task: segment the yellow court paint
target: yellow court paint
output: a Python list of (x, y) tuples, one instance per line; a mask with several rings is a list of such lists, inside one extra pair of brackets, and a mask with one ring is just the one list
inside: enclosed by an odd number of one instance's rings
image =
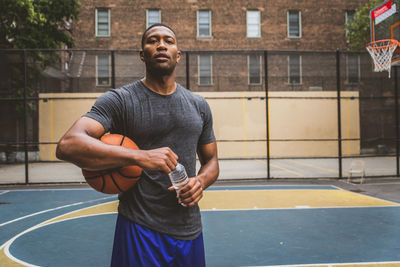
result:
[(106, 213), (110, 213), (117, 212), (118, 205), (119, 201), (114, 201), (102, 204), (93, 206), (62, 215), (46, 222), (42, 224), (44, 225), (54, 223), (56, 222), (79, 217), (83, 217), (87, 216), (104, 214)]
[[(252, 209), (257, 208), (262, 209), (308, 207), (312, 208), (321, 207), (359, 207), (400, 206), (399, 204), (343, 190), (302, 190), (225, 190), (205, 191), (203, 199), (199, 202), (201, 210), (221, 210)], [(49, 224), (71, 219), (94, 215), (116, 213), (119, 201), (117, 200), (82, 209), (68, 213), (42, 223), (36, 227), (41, 227)], [(333, 264), (319, 265), (301, 265), (299, 266), (320, 267), (348, 267), (352, 266), (363, 267), (369, 267), (373, 266), (380, 267), (400, 267), (400, 262), (387, 262), (383, 263), (376, 262), (372, 263)], [(9, 267), (24, 266), (24, 265), (9, 258), (5, 251), (5, 246), (0, 251), (0, 260), (1, 266)]]
[(228, 190), (222, 191), (206, 191), (203, 198), (199, 203), (201, 210), (224, 210), (247, 209), (268, 209), (291, 208), (303, 208), (307, 207), (314, 208), (337, 207), (356, 207), (389, 206), (400, 206), (398, 204), (388, 201), (378, 199), (371, 197), (342, 190)]
[(7, 256), (3, 247), (3, 249), (0, 250), (0, 260), (1, 266), (8, 267), (17, 267), (25, 266), (21, 264), (14, 261)]
[[(30, 229), (31, 230), (37, 229), (37, 228), (45, 226), (52, 223), (55, 223), (70, 219), (78, 218), (87, 216), (105, 214), (112, 213), (116, 213), (119, 201), (114, 201), (105, 203), (93, 206), (75, 211), (56, 217), (53, 219), (49, 220), (37, 225)], [(21, 266), (25, 266), (25, 264), (18, 262), (18, 260), (15, 261), (7, 255), (6, 250), (5, 252), (6, 247), (4, 246), (0, 251), (0, 266), (8, 267)], [(11, 241), (5, 242), (7, 243)]]
[(333, 169), (326, 168), (318, 166), (313, 164), (309, 164), (293, 160), (287, 159), (288, 160), (284, 160), (301, 166), (303, 166), (310, 167), (316, 169), (336, 174), (340, 173), (337, 170)]

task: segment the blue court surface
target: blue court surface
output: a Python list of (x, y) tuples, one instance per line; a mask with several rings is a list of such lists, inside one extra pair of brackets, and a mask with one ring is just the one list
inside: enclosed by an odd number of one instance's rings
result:
[[(215, 186), (208, 189), (200, 203), (204, 232), (207, 266), (396, 266), (400, 266), (400, 204), (348, 191), (329, 185), (267, 185), (265, 186)], [(76, 189), (0, 190), (0, 266), (109, 266), (111, 253), (118, 201), (116, 195), (105, 195), (88, 188)]]

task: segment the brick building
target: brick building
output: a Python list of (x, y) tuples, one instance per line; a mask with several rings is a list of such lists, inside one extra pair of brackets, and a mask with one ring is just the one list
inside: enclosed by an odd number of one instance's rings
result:
[[(312, 0), (292, 1), (253, 0), (249, 1), (237, 0), (200, 1), (196, 0), (173, 0), (169, 1), (149, 0), (136, 1), (120, 0), (109, 1), (103, 0), (81, 0), (82, 6), (79, 21), (74, 22), (73, 33), (76, 49), (83, 50), (71, 52), (69, 63), (69, 80), (63, 91), (78, 92), (99, 92), (118, 87), (144, 76), (145, 68), (138, 56), (141, 37), (146, 27), (154, 23), (161, 22), (171, 26), (177, 34), (179, 48), (183, 51), (183, 57), (177, 69), (177, 81), (191, 90), (200, 92), (265, 91), (266, 86), (271, 91), (336, 91), (338, 87), (337, 73), (339, 68), (340, 90), (360, 92), (360, 111), (361, 145), (363, 149), (373, 148), (381, 144), (390, 147), (394, 147), (392, 140), (395, 136), (393, 79), (389, 80), (386, 73), (373, 73), (371, 69), (371, 59), (365, 50), (355, 53), (347, 52), (345, 25), (353, 17), (356, 10), (366, 4), (369, 0), (345, 0), (323, 1)], [(337, 50), (341, 51), (339, 56)]]
[[(70, 63), (71, 90), (103, 91), (112, 87), (116, 87), (143, 76), (144, 66), (140, 61), (135, 50), (139, 50), (141, 37), (146, 27), (153, 23), (162, 22), (174, 28), (177, 34), (179, 48), (185, 52), (178, 67), (177, 80), (194, 91), (252, 91), (265, 90), (264, 77), (265, 73), (264, 66), (268, 64), (269, 88), (276, 91), (335, 90), (336, 81), (334, 74), (336, 70), (334, 54), (319, 53), (311, 54), (303, 51), (333, 51), (346, 49), (344, 24), (354, 15), (354, 11), (368, 1), (355, 1), (337, 0), (323, 3), (315, 0), (301, 1), (252, 1), (234, 0), (206, 1), (187, 0), (161, 1), (130, 1), (126, 0), (106, 1), (97, 1), (81, 0), (82, 5), (79, 21), (74, 23), (73, 32), (76, 49), (103, 49), (106, 51), (75, 52)], [(347, 85), (360, 83), (360, 56), (344, 57), (345, 65), (343, 70)], [(262, 50), (276, 51), (280, 53), (269, 53), (267, 62)], [(315, 66), (316, 62), (322, 63), (323, 69)], [(216, 49), (220, 52), (209, 52)]]
[[(72, 50), (61, 51), (60, 61), (46, 69), (37, 89), (37, 93), (79, 93), (102, 92), (118, 87), (143, 77), (146, 69), (139, 57), (140, 42), (143, 32), (150, 24), (160, 22), (170, 25), (176, 31), (179, 47), (183, 52), (177, 71), (177, 81), (192, 91), (201, 92), (232, 92), (265, 91), (267, 87), (269, 91), (291, 92), (308, 91), (337, 91), (339, 70), (340, 90), (359, 92), (359, 101), (361, 150), (371, 149), (383, 144), (394, 149), (395, 128), (393, 80), (387, 79), (387, 73), (372, 73), (370, 56), (364, 51), (347, 53), (345, 25), (353, 16), (356, 10), (369, 0), (345, 0), (323, 1), (312, 0), (292, 1), (252, 0), (220, 0), (216, 1), (184, 0), (173, 0), (169, 1), (149, 0), (136, 1), (130, 0), (79, 0), (82, 4), (79, 19), (71, 24), (75, 45)], [(33, 139), (37, 140), (37, 122), (32, 122)], [(22, 139), (13, 130), (7, 140)], [(314, 99), (305, 98), (304, 103), (311, 103)]]
[(353, 14), (355, 10), (365, 4), (368, 0), (339, 0), (324, 2), (313, 0), (293, 1), (251, 0), (253, 1), (235, 0), (204, 1), (188, 0), (156, 1), (144, 0), (140, 1), (118, 0), (113, 1), (97, 0), (93, 1), (81, 0), (82, 6), (79, 21), (75, 23), (74, 36), (77, 48), (132, 49), (140, 49), (140, 37), (148, 24), (159, 22), (169, 25), (175, 29), (179, 40), (179, 45), (182, 50), (232, 50), (236, 49), (251, 50), (257, 49), (280, 50), (320, 50), (329, 51), (346, 48), (344, 26), (347, 18)]

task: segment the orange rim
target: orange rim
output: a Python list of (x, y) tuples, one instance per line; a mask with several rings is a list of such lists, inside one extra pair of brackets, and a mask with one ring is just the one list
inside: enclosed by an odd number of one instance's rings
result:
[(368, 43), (366, 47), (369, 49), (376, 50), (384, 49), (390, 47), (392, 47), (396, 45), (399, 45), (399, 43), (397, 40), (391, 39), (383, 39), (385, 40), (380, 40)]

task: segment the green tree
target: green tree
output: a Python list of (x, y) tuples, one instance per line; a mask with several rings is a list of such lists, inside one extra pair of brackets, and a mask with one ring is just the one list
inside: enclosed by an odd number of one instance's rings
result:
[(64, 44), (70, 47), (73, 45), (73, 39), (69, 33), (70, 29), (70, 23), (78, 18), (80, 3), (74, 0), (1, 0), (0, 25), (0, 48), (17, 48), (21, 49), (26, 48), (60, 48)]
[[(38, 85), (44, 71), (49, 64), (60, 65), (59, 53), (55, 50), (44, 51), (43, 49), (57, 49), (74, 46), (73, 39), (70, 33), (72, 22), (78, 19), (80, 4), (77, 0), (0, 0), (0, 97), (12, 100), (0, 103), (9, 109), (9, 113), (0, 120), (0, 126), (7, 125), (7, 131), (0, 134), (0, 150), (9, 153), (20, 149), (18, 145), (8, 144), (22, 141), (22, 134), (18, 133), (23, 126), (22, 121), (23, 116), (34, 117), (37, 106), (37, 101), (23, 101), (25, 95), (36, 98)], [(15, 122), (14, 126), (6, 123), (9, 116), (10, 121)], [(21, 49), (33, 49), (24, 51)]]
[(345, 29), (347, 33), (347, 38), (348, 48), (351, 50), (361, 50), (365, 49), (366, 44), (370, 42), (370, 10), (377, 6), (385, 0), (370, 0), (368, 3), (358, 10), (356, 12), (352, 21), (346, 25)]
[[(79, 9), (81, 4), (75, 0), (0, 0), (0, 49), (12, 49), (0, 51), (0, 89), (2, 93), (12, 97), (18, 97), (23, 96), (24, 84), (25, 78), (28, 80), (28, 96), (34, 96), (34, 90), (40, 76), (46, 66), (59, 60), (58, 54), (54, 51), (44, 51), (39, 49), (60, 49), (64, 46), (73, 47), (73, 40), (70, 33), (71, 29), (71, 23), (78, 19)], [(28, 76), (24, 78), (25, 73), (24, 68), (24, 62), (27, 62), (27, 69)], [(24, 54), (23, 51), (13, 49), (37, 49), (39, 50), (31, 50)], [(17, 105), (17, 112), (21, 109)]]

